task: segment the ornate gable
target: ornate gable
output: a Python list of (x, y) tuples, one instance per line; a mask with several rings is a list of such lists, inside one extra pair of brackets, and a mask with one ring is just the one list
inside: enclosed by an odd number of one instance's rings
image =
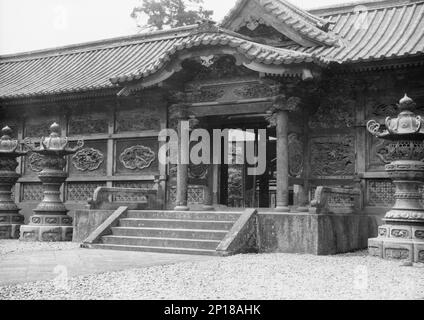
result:
[[(279, 32), (283, 40), (289, 39), (305, 47), (311, 47), (319, 45), (332, 46), (339, 46), (339, 40), (335, 35), (328, 31), (331, 22), (312, 15), (284, 0), (239, 0), (236, 5), (224, 19), (221, 24), (225, 28), (238, 32), (243, 33), (250, 36), (248, 30), (253, 32), (258, 28), (268, 27), (270, 31), (275, 30)], [(275, 42), (275, 33), (271, 32), (269, 41)], [(282, 44), (287, 41), (282, 41)]]

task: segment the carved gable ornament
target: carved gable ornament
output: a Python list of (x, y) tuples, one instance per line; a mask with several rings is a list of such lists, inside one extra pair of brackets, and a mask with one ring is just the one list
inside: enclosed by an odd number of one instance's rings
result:
[(98, 150), (93, 148), (86, 148), (77, 152), (72, 158), (72, 163), (75, 168), (80, 171), (92, 171), (97, 170), (104, 161), (104, 157), (102, 153)]
[(154, 151), (153, 151), (148, 147), (141, 145), (136, 145), (126, 149), (120, 154), (119, 158), (120, 162), (124, 165), (124, 167), (131, 170), (135, 170), (137, 169), (141, 170), (150, 167), (156, 156)]

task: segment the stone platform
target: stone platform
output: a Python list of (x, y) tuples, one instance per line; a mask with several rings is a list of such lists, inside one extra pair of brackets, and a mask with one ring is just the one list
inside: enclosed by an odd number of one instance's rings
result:
[(319, 255), (330, 255), (366, 249), (368, 245), (368, 239), (377, 236), (378, 222), (378, 216), (357, 214), (321, 214), (299, 213), (294, 212), (281, 214), (275, 213), (260, 212), (258, 215), (259, 219), (258, 223), (259, 233), (259, 252), (304, 253)]
[[(377, 236), (378, 225), (380, 220), (378, 216), (359, 214), (329, 214), (258, 212), (257, 216), (255, 244), (256, 252), (304, 253), (318, 255), (329, 255), (354, 251), (368, 248), (368, 239)], [(151, 210), (141, 211), (130, 210), (121, 221), (121, 225), (113, 226), (109, 234), (119, 234), (119, 238), (115, 235), (103, 237), (103, 241), (112, 238), (120, 241), (120, 248), (126, 245), (128, 250), (134, 248), (134, 243), (130, 246), (130, 242), (143, 241), (144, 250), (160, 246), (156, 243), (162, 240), (163, 251), (168, 247), (168, 249), (175, 249), (175, 241), (180, 246), (186, 247), (185, 241), (192, 246), (197, 241), (203, 245), (214, 242), (207, 252), (212, 250), (232, 227), (240, 214), (235, 212), (219, 212), (215, 211), (205, 212), (188, 211), (184, 212)], [(82, 242), (114, 212), (107, 210), (82, 210), (76, 212), (74, 223), (74, 232), (73, 241)], [(156, 242), (155, 247), (149, 242)], [(183, 250), (174, 250), (173, 252), (178, 252)], [(240, 239), (247, 238), (242, 235)], [(107, 244), (96, 245), (100, 247)], [(197, 247), (196, 252), (200, 252)]]

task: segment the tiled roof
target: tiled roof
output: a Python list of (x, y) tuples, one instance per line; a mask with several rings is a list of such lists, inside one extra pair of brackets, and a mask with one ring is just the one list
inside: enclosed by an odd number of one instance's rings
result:
[(296, 51), (259, 44), (238, 36), (234, 33), (223, 30), (216, 32), (203, 32), (186, 37), (179, 38), (179, 41), (173, 42), (171, 46), (167, 46), (165, 50), (158, 51), (153, 59), (149, 63), (145, 63), (140, 67), (134, 68), (133, 71), (111, 78), (112, 83), (127, 82), (135, 80), (139, 80), (152, 74), (161, 69), (171, 58), (177, 51), (205, 45), (216, 46), (228, 46), (235, 49), (239, 53), (249, 60), (269, 65), (278, 65), (287, 64), (306, 63), (327, 64), (329, 61), (323, 57), (315, 57), (309, 54)]
[(258, 44), (248, 40), (242, 36), (238, 37), (231, 32), (227, 33), (223, 31), (215, 32), (196, 32), (197, 26), (192, 27), (171, 36), (119, 43), (103, 47), (86, 48), (78, 50), (65, 50), (59, 53), (29, 56), (21, 59), (8, 59), (0, 60), (0, 98), (20, 98), (62, 93), (87, 91), (114, 87), (117, 82), (139, 79), (157, 71), (167, 62), (174, 53), (183, 49), (205, 45), (216, 46), (228, 46), (235, 49), (249, 60), (263, 63), (276, 65), (307, 62), (326, 63), (326, 59), (320, 57), (316, 58), (309, 54)]
[(326, 20), (308, 13), (308, 12), (297, 7), (285, 0), (239, 0), (234, 7), (224, 19), (221, 23), (223, 27), (228, 27), (232, 20), (249, 1), (254, 1), (268, 13), (287, 27), (292, 29), (302, 36), (314, 42), (324, 45), (334, 46), (338, 44), (338, 38), (326, 31), (330, 23)]
[(390, 2), (386, 1), (384, 6), (379, 6), (375, 5), (365, 11), (366, 6), (356, 6), (363, 11), (352, 10), (333, 14), (323, 16), (335, 22), (332, 31), (343, 39), (346, 45), (339, 48), (319, 46), (312, 48), (304, 48), (298, 45), (288, 46), (286, 48), (325, 57), (340, 63), (371, 61), (420, 55), (424, 54), (424, 1), (392, 1)]
[[(137, 79), (156, 72), (178, 51), (201, 45), (231, 47), (251, 61), (272, 65), (278, 65), (304, 62), (309, 63), (326, 64), (330, 62), (343, 64), (424, 55), (424, 1), (402, 0), (396, 1), (384, 0), (382, 5), (372, 7), (360, 15), (352, 8), (329, 9), (329, 14), (318, 12), (322, 17), (336, 22), (330, 29), (341, 38), (345, 45), (340, 47), (319, 46), (308, 48), (297, 45), (292, 45), (282, 48), (277, 48), (257, 43), (248, 38), (226, 30), (200, 31), (198, 26), (191, 26), (165, 31), (119, 38), (72, 46), (10, 56), (0, 56), (0, 99), (9, 99), (41, 96), (55, 94), (81, 92), (103, 89), (117, 88), (116, 82)], [(314, 18), (308, 18), (311, 24)]]

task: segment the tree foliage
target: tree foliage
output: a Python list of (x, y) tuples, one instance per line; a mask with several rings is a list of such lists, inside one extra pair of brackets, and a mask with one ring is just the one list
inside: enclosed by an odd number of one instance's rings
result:
[(197, 20), (208, 19), (212, 16), (213, 11), (204, 9), (203, 4), (203, 0), (142, 0), (141, 5), (134, 8), (130, 16), (138, 22), (140, 15), (146, 15), (148, 18), (147, 25), (137, 24), (139, 28), (153, 27), (153, 29), (161, 30), (170, 27), (172, 28), (196, 23)]

